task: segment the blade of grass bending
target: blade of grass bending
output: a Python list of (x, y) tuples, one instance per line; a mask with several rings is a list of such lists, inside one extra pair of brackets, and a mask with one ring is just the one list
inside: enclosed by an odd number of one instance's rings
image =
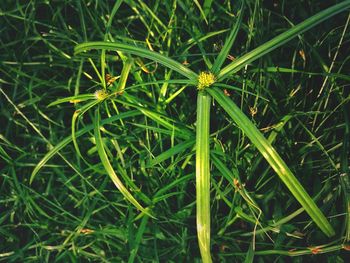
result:
[(345, 10), (350, 7), (350, 0), (346, 0), (327, 9), (322, 11), (315, 15), (309, 18), (288, 30), (244, 55), (236, 59), (231, 63), (225, 67), (219, 72), (217, 76), (217, 80), (222, 80), (226, 78), (231, 74), (236, 72), (242, 68), (249, 63), (261, 57), (271, 51), (281, 46), (295, 37), (304, 32), (308, 30), (329, 18)]
[(238, 32), (239, 31), (242, 20), (244, 8), (244, 1), (242, 1), (239, 15), (236, 22), (233, 27), (230, 33), (230, 34), (226, 40), (224, 45), (219, 54), (214, 62), (212, 69), (211, 67), (211, 72), (215, 75), (217, 75), (226, 59), (235, 40)]
[(101, 161), (107, 173), (115, 185), (118, 189), (128, 201), (134, 205), (137, 209), (152, 217), (149, 212), (138, 203), (138, 202), (131, 194), (123, 184), (118, 177), (115, 172), (109, 160), (105, 150), (104, 148), (104, 144), (101, 136), (100, 127), (100, 117), (99, 108), (97, 108), (95, 112), (94, 125), (94, 134), (96, 142), (97, 151)]
[(85, 105), (80, 109), (76, 110), (73, 114), (71, 124), (71, 134), (74, 147), (79, 157), (86, 163), (88, 163), (87, 162), (80, 152), (80, 149), (78, 143), (76, 139), (76, 125), (77, 119), (84, 115), (86, 112), (100, 102), (97, 100), (95, 100)]
[(207, 25), (208, 23), (208, 21), (204, 12), (199, 2), (197, 1), (199, 0), (193, 0), (196, 5), (198, 8), (200, 12), (200, 13), (205, 21), (206, 23)]
[[(72, 142), (72, 137), (71, 135), (62, 140), (47, 153), (40, 161), (35, 167), (33, 171), (32, 172), (30, 179), (30, 184), (31, 184), (37, 174), (46, 163), (62, 149), (70, 143)], [(130, 111), (102, 120), (101, 123), (102, 125), (111, 123), (120, 119), (122, 119), (139, 115), (143, 114), (137, 110), (132, 110), (134, 111)], [(81, 129), (75, 133), (75, 138), (77, 138), (85, 134), (94, 129), (94, 126), (91, 124)]]
[(291, 171), (276, 151), (268, 141), (232, 100), (226, 96), (217, 87), (212, 89), (208, 89), (209, 94), (214, 97), (214, 98), (227, 113), (252, 142), (261, 153), (270, 165), (275, 171), (294, 196), (305, 209), (317, 226), (328, 236), (333, 236), (335, 233), (332, 227), (324, 215)]
[(96, 42), (90, 42), (78, 44), (74, 49), (74, 53), (78, 54), (82, 52), (94, 49), (109, 50), (116, 50), (136, 55), (142, 57), (147, 58), (153, 61), (155, 61), (169, 68), (170, 68), (191, 80), (191, 84), (196, 84), (198, 78), (197, 74), (180, 63), (170, 58), (153, 51), (138, 47), (127, 44), (120, 43), (114, 42), (113, 43), (109, 42), (98, 41)]
[(209, 156), (210, 152), (209, 150), (210, 108), (211, 98), (206, 92), (202, 91), (198, 92), (197, 105), (196, 149), (196, 191), (197, 213), (196, 217), (197, 219), (197, 233), (199, 246), (202, 259), (204, 263), (211, 262), (210, 245), (210, 166), (209, 162), (210, 160)]

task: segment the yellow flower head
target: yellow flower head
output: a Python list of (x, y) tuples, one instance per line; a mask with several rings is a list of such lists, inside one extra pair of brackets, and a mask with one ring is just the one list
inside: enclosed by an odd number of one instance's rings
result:
[(215, 81), (215, 75), (210, 72), (201, 72), (199, 75), (198, 80), (198, 84), (197, 86), (199, 90), (202, 90), (212, 85)]
[(97, 100), (103, 100), (109, 95), (107, 91), (105, 90), (99, 90), (95, 91), (94, 95)]

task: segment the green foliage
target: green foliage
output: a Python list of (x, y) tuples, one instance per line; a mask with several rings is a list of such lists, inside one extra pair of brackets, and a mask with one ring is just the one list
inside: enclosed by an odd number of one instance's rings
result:
[(350, 101), (348, 83), (349, 55), (345, 44), (349, 42), (350, 1), (335, 2), (287, 1), (268, 3), (261, 1), (113, 1), (36, 1), (28, 3), (7, 0), (0, 3), (1, 44), (0, 63), (0, 179), (0, 262), (200, 262), (261, 262), (282, 261), (311, 262), (316, 261), (345, 262), (350, 233), (349, 208), (349, 161)]

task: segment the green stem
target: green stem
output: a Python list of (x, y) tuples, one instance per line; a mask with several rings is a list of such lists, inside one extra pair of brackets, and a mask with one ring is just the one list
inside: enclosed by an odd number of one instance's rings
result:
[(197, 104), (197, 118), (196, 141), (196, 191), (197, 213), (197, 230), (198, 240), (201, 256), (204, 263), (212, 262), (210, 252), (210, 175), (209, 156), (210, 152), (209, 147), (210, 117), (210, 108), (211, 98), (205, 91), (201, 91), (198, 93)]

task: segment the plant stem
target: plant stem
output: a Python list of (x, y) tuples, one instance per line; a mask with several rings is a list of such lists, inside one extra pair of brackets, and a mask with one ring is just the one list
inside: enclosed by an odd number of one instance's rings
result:
[(198, 92), (197, 105), (197, 117), (196, 140), (196, 191), (197, 213), (197, 232), (200, 251), (203, 263), (212, 262), (210, 252), (210, 178), (209, 153), (210, 155), (209, 146), (210, 118), (210, 109), (211, 97), (204, 91)]

